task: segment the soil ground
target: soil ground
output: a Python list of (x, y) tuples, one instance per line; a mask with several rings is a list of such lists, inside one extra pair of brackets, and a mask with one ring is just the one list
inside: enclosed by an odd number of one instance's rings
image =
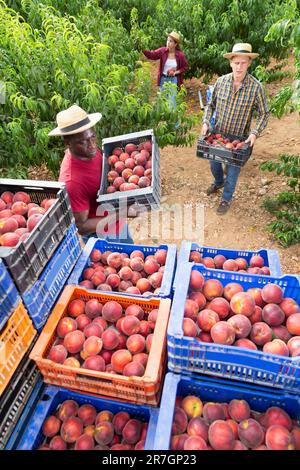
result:
[[(206, 189), (212, 181), (208, 160), (196, 158), (196, 140), (193, 147), (187, 148), (169, 146), (161, 150), (161, 176), (162, 208), (165, 215), (170, 213), (170, 219), (178, 223), (178, 214), (169, 212), (174, 204), (186, 209), (194, 208), (194, 213), (188, 217), (184, 230), (196, 225), (196, 217), (195, 207), (203, 206), (203, 218), (198, 227), (198, 234), (193, 240), (207, 246), (230, 249), (249, 250), (257, 250), (261, 248), (276, 249), (279, 253), (283, 273), (300, 273), (300, 244), (286, 248), (281, 247), (265, 227), (273, 218), (262, 206), (263, 199), (268, 196), (274, 196), (286, 188), (286, 183), (282, 178), (260, 170), (261, 163), (276, 158), (282, 153), (300, 154), (299, 114), (294, 113), (279, 119), (271, 116), (269, 124), (263, 136), (257, 140), (252, 156), (242, 170), (231, 207), (225, 216), (217, 216), (216, 211), (221, 195), (206, 196)], [(180, 234), (175, 226), (169, 235), (166, 231), (169, 225), (165, 222), (160, 222), (160, 229), (155, 231), (150, 223), (151, 213), (146, 216), (128, 221), (136, 243), (151, 244), (170, 242), (176, 243), (179, 249), (182, 239), (191, 239), (186, 235), (187, 229)], [(192, 112), (200, 113), (198, 90), (205, 96), (205, 88), (200, 79), (194, 78), (185, 82), (187, 90), (187, 103)], [(283, 86), (291, 81), (290, 77), (267, 85), (267, 91), (271, 97)], [(46, 168), (31, 168), (30, 177), (36, 179), (50, 179)], [(151, 64), (153, 77), (153, 90), (155, 91), (156, 71), (157, 63)], [(290, 59), (286, 69), (291, 71), (294, 65)], [(201, 126), (193, 131), (198, 136)]]

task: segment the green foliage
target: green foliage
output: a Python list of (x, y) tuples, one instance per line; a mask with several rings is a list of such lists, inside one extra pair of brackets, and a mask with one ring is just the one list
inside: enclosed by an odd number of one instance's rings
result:
[(300, 242), (300, 156), (296, 155), (287, 155), (285, 154), (280, 156), (278, 161), (270, 161), (261, 165), (261, 169), (265, 171), (274, 172), (278, 175), (283, 175), (287, 178), (287, 183), (290, 190), (279, 193), (276, 198), (268, 198), (264, 201), (263, 205), (271, 214), (275, 216), (275, 220), (270, 223), (268, 228), (274, 235), (277, 240), (284, 246), (288, 246)]
[[(195, 137), (189, 132), (196, 122), (196, 118), (188, 115), (184, 99), (184, 90), (178, 94), (176, 112), (167, 105), (166, 95), (158, 93), (154, 100), (150, 99), (151, 86), (149, 64), (137, 61), (139, 54), (133, 50), (133, 39), (122, 25), (109, 11), (103, 11), (95, 0), (74, 2), (25, 0), (18, 2), (29, 23), (18, 13), (8, 8), (5, 2), (0, 0), (0, 81), (5, 82), (6, 94), (5, 104), (1, 106), (0, 149), (0, 166), (8, 171), (13, 167), (26, 167), (45, 163), (56, 176), (63, 153), (62, 139), (48, 138), (48, 133), (55, 125), (55, 115), (75, 102), (90, 112), (101, 111), (103, 117), (96, 129), (99, 139), (106, 137), (150, 128), (154, 128), (160, 145), (190, 145)], [(76, 5), (78, 15), (74, 17), (67, 14)], [(65, 7), (61, 12), (54, 9), (60, 5)]]

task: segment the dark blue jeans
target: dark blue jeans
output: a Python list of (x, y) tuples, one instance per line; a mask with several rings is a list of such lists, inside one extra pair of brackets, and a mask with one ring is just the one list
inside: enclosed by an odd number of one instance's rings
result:
[[(126, 223), (121, 231), (118, 236), (111, 236), (109, 235), (105, 237), (103, 236), (102, 238), (105, 238), (108, 242), (121, 243), (129, 244), (133, 244), (134, 242), (130, 234), (128, 224)], [(82, 237), (83, 242), (86, 244), (90, 237), (91, 238), (100, 238), (96, 233), (93, 233)]]
[(223, 192), (222, 199), (228, 202), (230, 202), (236, 187), (237, 181), (242, 167), (233, 166), (231, 165), (227, 165), (227, 175), (224, 181), (224, 175), (223, 170), (222, 163), (214, 161), (210, 161), (211, 171), (215, 179), (215, 186), (222, 186), (224, 182), (224, 188)]

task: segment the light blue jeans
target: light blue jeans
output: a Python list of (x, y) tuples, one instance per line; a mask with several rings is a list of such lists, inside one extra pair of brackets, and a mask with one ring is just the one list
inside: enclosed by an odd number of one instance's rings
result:
[[(162, 90), (165, 90), (168, 96), (169, 101), (171, 104), (174, 110), (176, 110), (176, 102), (175, 98), (177, 93), (177, 77), (171, 77), (173, 76), (167, 77), (162, 75), (160, 81), (160, 88), (161, 86)], [(171, 90), (163, 85), (166, 83), (168, 83), (176, 85), (176, 90), (175, 87), (172, 87), (172, 90)]]
[(210, 161), (211, 171), (215, 179), (215, 186), (222, 186), (224, 182), (224, 188), (222, 198), (222, 200), (229, 202), (231, 201), (233, 194), (235, 190), (239, 174), (242, 168), (237, 166), (227, 165), (227, 175), (224, 181), (224, 174), (223, 170), (222, 163), (215, 161)]

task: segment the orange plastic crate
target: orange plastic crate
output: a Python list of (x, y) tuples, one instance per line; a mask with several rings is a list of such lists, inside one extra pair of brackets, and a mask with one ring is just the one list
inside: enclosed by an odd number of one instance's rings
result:
[[(170, 299), (163, 299), (155, 298), (145, 299), (115, 294), (106, 294), (99, 292), (91, 291), (75, 286), (66, 286), (41, 333), (29, 357), (34, 360), (44, 377), (45, 382), (52, 384), (93, 394), (112, 397), (130, 402), (158, 406), (162, 387), (166, 361), (166, 336), (171, 304)], [(85, 301), (95, 298), (101, 302), (106, 302), (112, 300), (119, 302), (125, 308), (133, 303), (140, 305), (146, 313), (159, 308), (159, 312), (145, 373), (143, 377), (130, 377), (104, 372), (94, 371), (82, 368), (76, 368), (59, 364), (47, 359), (50, 350), (56, 338), (56, 328), (60, 319), (67, 315), (67, 305), (77, 297)]]
[(33, 340), (37, 333), (33, 326), (32, 322), (22, 302), (20, 302), (10, 317), (0, 334), (0, 397), (8, 384), (26, 352), (27, 352)]

